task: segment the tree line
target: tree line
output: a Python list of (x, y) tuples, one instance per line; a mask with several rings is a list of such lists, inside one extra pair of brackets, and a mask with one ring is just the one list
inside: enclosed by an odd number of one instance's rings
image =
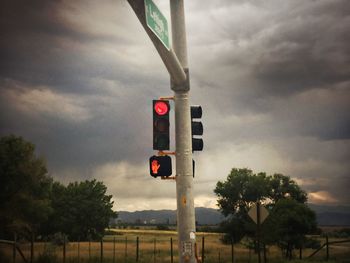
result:
[(107, 188), (103, 183), (96, 180), (87, 180), (79, 182), (73, 182), (66, 185), (54, 180), (49, 174), (44, 159), (35, 155), (35, 146), (21, 137), (11, 135), (0, 138), (0, 238), (12, 238), (14, 233), (27, 237), (32, 235), (39, 236), (46, 236), (58, 233), (65, 235), (71, 240), (78, 240), (97, 239), (102, 237), (105, 229), (108, 225), (111, 218), (117, 217), (117, 213), (113, 209), (112, 195), (107, 195)]
[[(68, 236), (69, 240), (83, 240), (100, 239), (108, 226), (111, 218), (116, 218), (117, 214), (113, 209), (112, 195), (107, 195), (107, 187), (101, 182), (94, 180), (87, 180), (79, 182), (73, 182), (66, 185), (54, 180), (49, 175), (44, 159), (36, 156), (35, 151), (35, 146), (21, 137), (11, 135), (0, 138), (0, 238), (12, 238), (14, 233), (30, 236), (31, 234), (46, 236), (60, 233)], [(313, 233), (317, 230), (316, 215), (307, 205), (307, 194), (290, 177), (280, 174), (267, 175), (266, 173), (259, 173), (255, 174), (249, 169), (239, 169), (233, 168), (225, 181), (218, 181), (214, 191), (218, 198), (218, 205), (225, 218), (221, 225), (221, 230), (226, 233), (223, 242), (240, 242), (244, 236), (256, 241), (257, 226), (248, 215), (248, 211), (254, 203), (259, 202), (269, 210), (269, 216), (261, 226), (260, 238), (263, 244), (275, 244), (285, 251), (287, 257), (291, 257), (293, 249), (307, 246), (311, 241), (306, 238), (307, 234)]]

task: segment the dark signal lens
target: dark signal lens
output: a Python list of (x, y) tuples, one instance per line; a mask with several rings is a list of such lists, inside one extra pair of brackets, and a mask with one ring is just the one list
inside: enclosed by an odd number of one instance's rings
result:
[(169, 130), (169, 121), (164, 119), (160, 119), (155, 122), (155, 127), (157, 131), (164, 133), (164, 132), (168, 132)]
[(164, 149), (168, 149), (169, 147), (169, 139), (166, 135), (162, 135), (157, 137), (155, 143), (159, 149), (163, 150)]

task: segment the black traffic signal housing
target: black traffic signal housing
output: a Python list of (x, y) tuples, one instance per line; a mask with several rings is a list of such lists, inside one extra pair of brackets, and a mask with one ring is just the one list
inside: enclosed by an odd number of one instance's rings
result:
[(203, 135), (203, 127), (202, 122), (193, 120), (194, 119), (200, 119), (202, 116), (202, 107), (200, 106), (191, 106), (191, 122), (192, 142), (192, 151), (202, 151), (203, 149), (203, 139), (197, 137)]
[(156, 177), (160, 176), (161, 177), (167, 177), (171, 175), (172, 173), (172, 166), (171, 157), (166, 155), (162, 156), (153, 156), (149, 159), (150, 173), (151, 176)]
[(162, 151), (163, 150), (169, 150), (170, 146), (170, 125), (169, 118), (170, 106), (169, 101), (165, 100), (153, 100), (153, 149)]

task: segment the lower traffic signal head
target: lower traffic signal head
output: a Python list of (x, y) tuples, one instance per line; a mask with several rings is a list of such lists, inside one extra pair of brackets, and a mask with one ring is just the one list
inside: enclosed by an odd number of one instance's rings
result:
[(171, 175), (172, 173), (172, 168), (171, 157), (169, 156), (152, 156), (149, 160), (150, 171), (150, 175), (154, 177), (163, 176), (167, 177)]

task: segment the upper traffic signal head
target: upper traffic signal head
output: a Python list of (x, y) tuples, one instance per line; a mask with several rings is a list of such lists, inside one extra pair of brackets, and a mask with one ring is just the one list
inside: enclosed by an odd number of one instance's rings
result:
[(170, 105), (168, 101), (162, 100), (153, 100), (153, 149), (156, 150), (169, 150), (170, 140), (170, 133), (169, 129), (170, 125), (169, 119)]

